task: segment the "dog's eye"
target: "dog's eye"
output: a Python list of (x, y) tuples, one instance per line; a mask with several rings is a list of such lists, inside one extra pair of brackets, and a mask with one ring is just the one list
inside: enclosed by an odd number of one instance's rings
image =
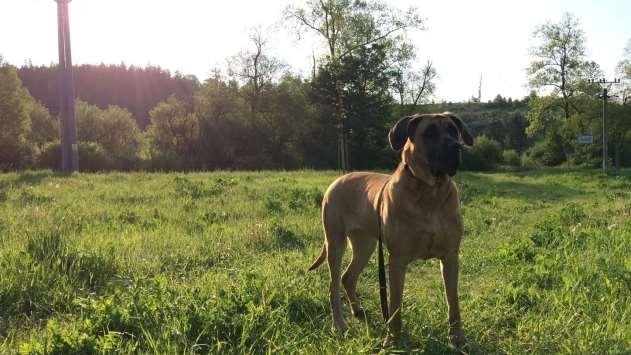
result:
[(433, 124), (429, 126), (428, 126), (422, 135), (426, 138), (435, 138), (439, 135), (439, 131), (437, 126)]

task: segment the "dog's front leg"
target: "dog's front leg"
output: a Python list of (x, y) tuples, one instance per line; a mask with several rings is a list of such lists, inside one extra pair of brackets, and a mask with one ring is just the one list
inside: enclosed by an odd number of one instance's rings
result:
[(441, 260), (441, 269), (445, 288), (445, 292), (448, 305), (449, 336), (449, 340), (452, 345), (456, 347), (460, 347), (465, 344), (465, 338), (462, 329), (458, 296), (458, 282), (459, 266), (458, 253), (454, 252), (445, 256)]
[(390, 318), (389, 323), (389, 330), (391, 335), (398, 335), (400, 332), (402, 327), (401, 314), (401, 309), (405, 277), (407, 262), (390, 254), (388, 265), (390, 286), (389, 284), (390, 295), (389, 314)]

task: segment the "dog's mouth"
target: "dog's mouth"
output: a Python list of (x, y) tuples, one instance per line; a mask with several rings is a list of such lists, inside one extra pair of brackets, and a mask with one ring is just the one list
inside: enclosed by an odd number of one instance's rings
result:
[(431, 164), (432, 166), (431, 170), (433, 175), (437, 176), (445, 174), (451, 177), (455, 176), (459, 167), (461, 160), (461, 153), (460, 149), (451, 149), (448, 151), (442, 153), (444, 154), (440, 154), (439, 158), (435, 164)]

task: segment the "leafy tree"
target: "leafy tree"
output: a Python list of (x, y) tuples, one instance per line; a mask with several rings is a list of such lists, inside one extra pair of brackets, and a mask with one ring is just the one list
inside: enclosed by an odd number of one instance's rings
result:
[[(196, 151), (195, 147), (199, 139), (199, 123), (196, 116), (185, 103), (172, 96), (165, 101), (160, 103), (150, 111), (150, 123), (147, 134), (151, 146), (152, 158), (161, 162), (161, 168), (179, 168), (190, 167), (190, 163)], [(169, 164), (168, 160), (172, 160)]]
[(215, 76), (208, 79), (196, 93), (194, 103), (194, 109), (199, 121), (199, 142), (201, 165), (206, 168), (252, 168), (269, 166), (269, 159), (262, 148), (265, 135), (262, 131), (261, 122), (253, 113), (240, 91), (237, 81), (226, 82), (216, 73)]
[(59, 139), (60, 135), (59, 128), (59, 121), (50, 115), (48, 109), (38, 102), (33, 99), (29, 105), (29, 115), (31, 122), (31, 130), (29, 140), (30, 142), (40, 148), (45, 144)]
[(528, 69), (530, 87), (538, 89), (544, 88), (551, 89), (550, 96), (555, 97), (560, 97), (560, 105), (565, 118), (568, 119), (572, 113), (572, 99), (576, 92), (577, 86), (588, 66), (585, 56), (585, 36), (577, 19), (567, 12), (558, 23), (546, 23), (538, 26), (534, 33), (535, 38), (540, 40), (540, 45), (532, 49), (533, 60)]
[(340, 78), (345, 84), (344, 108), (347, 113), (347, 121), (346, 126), (350, 131), (349, 148), (354, 160), (353, 166), (358, 169), (364, 169), (376, 166), (384, 166), (391, 161), (387, 158), (392, 156), (387, 149), (386, 135), (388, 119), (391, 115), (390, 110), (393, 102), (390, 93), (389, 85), (392, 79), (391, 74), (388, 70), (387, 43), (375, 44), (359, 49), (355, 53), (344, 58), (339, 69), (334, 69), (332, 64), (322, 67), (319, 75), (314, 84), (315, 89), (321, 102), (325, 103), (329, 100), (334, 89), (333, 81)]
[(610, 110), (610, 133), (610, 141), (613, 146), (615, 167), (619, 170), (620, 164), (631, 164), (631, 39), (629, 39), (623, 53), (623, 57), (616, 67), (616, 71), (621, 79), (621, 84), (618, 85), (616, 93), (619, 99), (617, 103), (613, 104)]
[[(148, 123), (148, 113), (155, 105), (173, 95), (190, 104), (193, 92), (199, 85), (199, 81), (195, 76), (183, 75), (177, 72), (173, 73), (159, 67), (151, 66), (144, 67), (128, 66), (124, 64), (112, 65), (101, 64), (99, 65), (79, 65), (74, 67), (74, 75), (76, 91), (79, 99), (104, 109), (111, 105), (120, 106), (130, 111), (140, 127), (144, 128)], [(43, 66), (35, 66), (28, 64), (18, 69), (18, 74), (33, 97), (50, 110), (51, 114), (55, 115), (59, 114), (58, 71), (57, 65)]]
[[(270, 157), (272, 167), (287, 169), (308, 166), (322, 166), (318, 159), (325, 159), (327, 139), (325, 128), (318, 119), (316, 106), (311, 102), (311, 84), (294, 75), (286, 74), (276, 86), (268, 92), (266, 97), (267, 109), (260, 117), (264, 125), (264, 129), (266, 150)], [(335, 140), (333, 135), (333, 141), (328, 144), (335, 145)]]
[[(599, 90), (598, 85), (588, 83), (588, 79), (596, 79), (602, 75), (601, 69), (595, 62), (587, 60), (585, 53), (585, 36), (576, 17), (566, 13), (558, 23), (548, 23), (538, 26), (534, 36), (540, 40), (540, 44), (532, 50), (533, 60), (528, 69), (530, 86), (544, 92), (545, 96), (532, 96), (529, 102), (530, 109), (527, 115), (529, 126), (527, 130), (529, 135), (542, 137), (541, 133), (545, 131), (545, 138), (549, 143), (537, 145), (533, 157), (546, 165), (567, 161), (579, 165), (591, 165), (597, 153), (595, 146), (579, 145), (576, 139), (578, 134), (589, 133), (598, 135), (594, 121), (598, 118), (596, 95)], [(544, 148), (554, 149), (546, 154), (541, 153)], [(549, 141), (552, 136), (561, 141)], [(546, 132), (550, 130), (558, 130), (554, 133)]]
[(0, 56), (0, 170), (19, 168), (23, 166), (28, 154), (28, 140), (30, 133), (30, 128), (29, 105), (31, 100), (29, 94), (24, 88), (15, 68), (3, 62)]
[(353, 0), (307, 0), (303, 7), (291, 5), (285, 9), (285, 17), (296, 26), (299, 34), (303, 30), (311, 31), (324, 39), (328, 48), (328, 70), (333, 79), (330, 83), (332, 96), (330, 100), (333, 104), (335, 116), (341, 130), (340, 138), (341, 160), (341, 167), (347, 170), (349, 163), (347, 159), (346, 126), (344, 109), (348, 107), (344, 102), (344, 91), (346, 83), (341, 80), (342, 60), (346, 57), (363, 48), (386, 40), (394, 33), (411, 28), (422, 28), (422, 21), (415, 8), (410, 8), (406, 13), (392, 8), (379, 1)]
[[(98, 143), (101, 148), (105, 151), (113, 162), (115, 168), (124, 169), (131, 169), (137, 167), (144, 147), (144, 138), (130, 112), (122, 108), (115, 106), (110, 106), (107, 110), (102, 110), (95, 106), (79, 100), (76, 102), (75, 111), (77, 126), (78, 140), (81, 142), (87, 142)], [(90, 151), (98, 151), (98, 149), (89, 148)]]

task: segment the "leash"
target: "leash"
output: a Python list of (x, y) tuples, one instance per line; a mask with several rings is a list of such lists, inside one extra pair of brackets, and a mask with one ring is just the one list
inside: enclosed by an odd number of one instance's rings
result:
[(389, 181), (389, 178), (381, 188), (379, 192), (377, 203), (378, 231), (378, 271), (379, 279), (380, 299), (382, 314), (385, 322), (387, 323), (389, 319), (388, 303), (387, 296), (387, 280), (386, 278), (384, 261), (382, 228), (381, 210), (381, 206), (383, 191)]

